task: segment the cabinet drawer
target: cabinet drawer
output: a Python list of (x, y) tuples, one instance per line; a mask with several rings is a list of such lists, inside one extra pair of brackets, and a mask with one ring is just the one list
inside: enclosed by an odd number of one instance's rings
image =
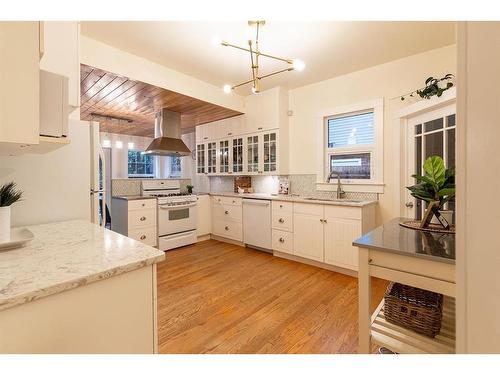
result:
[(272, 209), (273, 215), (276, 214), (276, 215), (285, 214), (293, 214), (293, 203), (291, 202), (273, 201), (272, 204)]
[(295, 202), (293, 206), (293, 212), (296, 213), (312, 215), (323, 216), (323, 205), (321, 204), (297, 203)]
[(230, 205), (241, 206), (242, 204), (242, 198), (235, 197), (215, 196), (214, 197), (214, 203), (216, 203), (226, 205)]
[(214, 218), (221, 220), (237, 222), (242, 223), (242, 206), (238, 206), (222, 204), (215, 204), (213, 211)]
[(361, 220), (362, 216), (362, 207), (350, 207), (330, 205), (325, 205), (325, 218), (331, 217), (329, 218), (350, 219), (354, 219)]
[(213, 223), (213, 233), (222, 237), (229, 238), (238, 241), (242, 242), (242, 224), (234, 222), (222, 220), (215, 220)]
[(152, 246), (156, 246), (157, 238), (156, 231), (156, 227), (152, 226), (151, 227), (147, 227), (129, 230), (128, 234), (128, 238), (129, 237), (142, 242), (148, 245)]
[(293, 233), (278, 230), (272, 229), (272, 249), (275, 250), (292, 254), (293, 252)]
[(156, 199), (140, 199), (142, 200), (138, 200), (128, 201), (128, 210), (135, 210), (142, 209), (140, 210), (155, 208), (157, 204), (157, 203)]
[(286, 231), (291, 232), (293, 231), (293, 213), (291, 212), (279, 212), (273, 211), (272, 220), (272, 228)]
[(128, 212), (128, 228), (130, 229), (136, 227), (156, 226), (156, 209), (146, 209), (142, 210), (134, 210)]

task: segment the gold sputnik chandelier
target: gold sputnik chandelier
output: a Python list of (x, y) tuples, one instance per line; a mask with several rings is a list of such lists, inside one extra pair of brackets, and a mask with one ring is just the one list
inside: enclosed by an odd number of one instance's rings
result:
[[(248, 25), (251, 30), (251, 33), (248, 37), (248, 48), (235, 45), (225, 41), (216, 42), (219, 44), (226, 47), (230, 47), (250, 53), (250, 57), (252, 78), (247, 81), (234, 85), (225, 84), (223, 88), (224, 92), (229, 93), (236, 88), (249, 84), (252, 84), (252, 92), (256, 93), (260, 92), (260, 80), (285, 72), (294, 70), (301, 71), (306, 67), (303, 61), (296, 59), (291, 59), (279, 57), (270, 54), (264, 53), (259, 50), (259, 28), (265, 25), (265, 21), (261, 20), (257, 21), (248, 21)], [(259, 70), (259, 65), (260, 57), (265, 57), (281, 61), (287, 64), (285, 68), (264, 75), (260, 75)]]

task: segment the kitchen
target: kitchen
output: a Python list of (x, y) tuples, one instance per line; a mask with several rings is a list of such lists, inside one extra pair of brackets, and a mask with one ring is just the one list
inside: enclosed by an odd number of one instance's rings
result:
[[(309, 23), (246, 21), (228, 23), (202, 22), (25, 21), (0, 24), (1, 63), (2, 87), (19, 87), (23, 99), (1, 88), (0, 185), (13, 181), (23, 196), (8, 209), (10, 238), (0, 254), (0, 333), (10, 339), (0, 342), (1, 353), (403, 353), (498, 353), (495, 337), (484, 336), (480, 343), (470, 331), (478, 322), (465, 321), (464, 283), (474, 280), (475, 263), (465, 267), (460, 228), (474, 239), (476, 227), (464, 227), (464, 211), (447, 190), (439, 211), (408, 187), (415, 183), (413, 175), (427, 170), (427, 159), (437, 155), (447, 170), (457, 169), (457, 202), (474, 201), (460, 186), (470, 186), (461, 173), (474, 167), (460, 163), (463, 149), (470, 146), (462, 132), (475, 116), (456, 124), (462, 106), (474, 107), (474, 96), (460, 97), (460, 87), (468, 87), (459, 72), (482, 76), (471, 62), (489, 53), (478, 46), (474, 56), (460, 48), (467, 31), (469, 44), (496, 35), (498, 26), (449, 22), (420, 22), (343, 22)], [(431, 338), (386, 320), (392, 285), (407, 285), (441, 295), (440, 328)], [(305, 41), (324, 34), (323, 49), (334, 42), (349, 58), (332, 65), (321, 54), (281, 43), (292, 30)], [(355, 45), (376, 31), (387, 37), (397, 35), (394, 49), (381, 39), (375, 42), (379, 55), (351, 49), (333, 37), (338, 33)], [(198, 44), (196, 58), (188, 64), (182, 57), (194, 52), (189, 43), (178, 45), (169, 38), (175, 32)], [(415, 98), (430, 76), (437, 78), (441, 94)], [(407, 218), (445, 235), (438, 237), (399, 224), (394, 218)], [(249, 51), (239, 44), (250, 28)], [(141, 34), (151, 39), (148, 45), (140, 43)], [(204, 71), (194, 61), (207, 61)], [(491, 255), (485, 242), (483, 256)], [(476, 289), (466, 289), (472, 299)], [(453, 211), (448, 220), (442, 211)]]

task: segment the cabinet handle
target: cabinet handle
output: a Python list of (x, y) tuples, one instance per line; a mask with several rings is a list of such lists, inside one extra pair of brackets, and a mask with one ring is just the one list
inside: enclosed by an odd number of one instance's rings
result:
[(229, 230), (229, 227), (227, 226), (226, 225), (224, 229), (227, 231)]
[(286, 241), (282, 238), (280, 238), (279, 241), (280, 243), (284, 243)]
[(228, 213), (227, 209), (225, 212), (226, 216)]
[(146, 239), (146, 235), (141, 235), (140, 239), (142, 240)]
[(262, 130), (264, 128), (262, 127), (258, 127), (258, 130)]
[(205, 137), (202, 139), (206, 140), (209, 138), (207, 137)]
[(323, 223), (325, 221), (322, 219), (320, 219), (320, 222)]
[(325, 220), (322, 222), (327, 223), (327, 219), (323, 219)]
[(144, 216), (140, 218), (140, 221), (145, 221), (146, 220), (146, 216), (145, 218)]
[(284, 223), (284, 219), (282, 218), (281, 217), (278, 221), (280, 222), (278, 223)]
[(230, 132), (226, 134), (228, 135), (229, 136), (230, 136), (234, 133)]

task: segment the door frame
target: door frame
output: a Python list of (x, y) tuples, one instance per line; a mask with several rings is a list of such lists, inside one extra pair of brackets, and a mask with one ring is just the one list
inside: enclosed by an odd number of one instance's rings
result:
[(456, 103), (456, 88), (454, 87), (445, 92), (440, 98), (435, 97), (428, 100), (422, 100), (407, 106), (396, 112), (395, 119), (395, 124), (398, 128), (400, 134), (399, 138), (400, 164), (399, 166), (400, 174), (399, 182), (400, 186), (398, 190), (399, 194), (398, 198), (400, 210), (400, 216), (405, 217), (413, 217), (414, 209), (405, 207), (409, 194), (406, 188), (408, 185), (409, 177), (410, 163), (413, 159), (409, 152), (409, 124), (413, 118), (424, 115), (427, 113), (442, 109)]

